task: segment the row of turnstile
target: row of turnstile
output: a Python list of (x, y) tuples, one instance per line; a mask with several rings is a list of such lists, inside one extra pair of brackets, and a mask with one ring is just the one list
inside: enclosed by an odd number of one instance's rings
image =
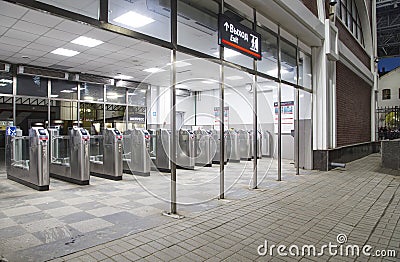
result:
[[(26, 185), (38, 190), (48, 190), (51, 177), (82, 185), (89, 185), (90, 175), (115, 180), (121, 180), (123, 172), (138, 175), (149, 176), (151, 168), (165, 172), (170, 172), (171, 168), (170, 154), (171, 140), (171, 131), (166, 129), (150, 130), (141, 130), (137, 129), (127, 130), (123, 134), (114, 128), (106, 128), (102, 136), (91, 136), (85, 128), (73, 127), (69, 132), (69, 136), (61, 136), (57, 127), (48, 128), (34, 127), (29, 130), (29, 136), (24, 137), (19, 129), (14, 136), (7, 136), (6, 150), (7, 178)], [(177, 142), (176, 163), (178, 168), (193, 169), (197, 166), (203, 166), (207, 167), (221, 163), (220, 156), (220, 133), (216, 130), (199, 130), (194, 131), (188, 130), (178, 130)], [(252, 141), (253, 135), (251, 131), (241, 130), (229, 130), (224, 132), (225, 139), (224, 158), (223, 162), (240, 162), (240, 160), (249, 160), (253, 158)], [(264, 136), (258, 131), (258, 158), (270, 155), (269, 140), (270, 135), (267, 131)]]

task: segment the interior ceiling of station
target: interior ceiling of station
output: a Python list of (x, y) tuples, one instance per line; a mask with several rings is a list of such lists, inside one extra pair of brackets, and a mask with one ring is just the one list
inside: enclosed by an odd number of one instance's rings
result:
[[(0, 60), (11, 63), (46, 67), (71, 72), (77, 72), (111, 77), (115, 78), (119, 74), (133, 76), (132, 80), (159, 86), (170, 86), (170, 50), (128, 37), (93, 27), (83, 23), (75, 22), (45, 13), (1, 1), (0, 6)], [(188, 65), (178, 66), (178, 81), (186, 82), (191, 84), (183, 84), (184, 88), (198, 91), (218, 88), (219, 67), (215, 64), (181, 54), (177, 60), (187, 60)], [(87, 47), (70, 43), (79, 36), (85, 36), (105, 42), (95, 47)], [(228, 68), (226, 77), (241, 75), (240, 86), (252, 81), (250, 76), (238, 70)], [(62, 48), (74, 50), (80, 52), (77, 56), (70, 57), (63, 56), (50, 53), (57, 48)], [(142, 70), (149, 68), (160, 68), (166, 71), (150, 74)], [(226, 79), (229, 85), (235, 85), (235, 80)], [(193, 40), (200, 36), (193, 35)], [(215, 80), (212, 84), (207, 79)]]

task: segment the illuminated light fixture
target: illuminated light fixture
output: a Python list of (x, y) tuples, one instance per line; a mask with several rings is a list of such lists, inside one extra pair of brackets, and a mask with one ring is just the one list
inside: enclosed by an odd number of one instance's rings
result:
[(66, 89), (59, 92), (63, 93), (75, 93), (73, 92), (75, 91)]
[(71, 43), (83, 46), (90, 47), (95, 47), (99, 45), (104, 43), (103, 41), (87, 37), (83, 36), (79, 36), (79, 37), (71, 41)]
[[(176, 63), (175, 61), (175, 66), (178, 68), (184, 67), (192, 65), (193, 64), (191, 64), (187, 62), (181, 61), (177, 61)], [(173, 63), (169, 63), (167, 65), (169, 66)]]
[[(224, 58), (229, 58), (234, 57), (240, 55), (240, 53), (234, 50), (230, 49), (224, 49)], [(215, 55), (218, 56), (219, 54), (219, 52), (212, 53)]]
[(133, 28), (139, 28), (151, 23), (153, 23), (155, 20), (151, 18), (147, 17), (132, 11), (130, 11), (118, 17), (113, 20), (115, 22), (126, 25)]
[(148, 91), (143, 89), (139, 91), (143, 92), (141, 93), (146, 93), (144, 92)]
[(231, 80), (239, 80), (244, 78), (241, 76), (228, 76), (230, 77), (226, 77), (226, 79)]
[(174, 86), (177, 88), (181, 89), (185, 89), (189, 86), (182, 84), (178, 84)]
[(2, 83), (11, 84), (13, 83), (13, 80), (5, 79), (0, 79), (1, 84)]
[(114, 77), (117, 79), (123, 79), (128, 80), (126, 79), (131, 79), (134, 77), (130, 76), (121, 74), (118, 74)]
[(50, 97), (55, 98), (59, 97), (59, 95), (50, 95)]
[(59, 55), (64, 56), (71, 57), (76, 55), (80, 53), (80, 52), (72, 50), (62, 48), (58, 48), (54, 50), (50, 53)]
[(4, 83), (0, 83), (0, 87), (3, 87), (8, 85)]
[(166, 70), (159, 68), (149, 68), (147, 69), (142, 70), (149, 73), (156, 73), (161, 72)]
[(208, 84), (213, 84), (218, 82), (214, 80), (204, 80), (206, 81), (201, 81), (201, 83)]
[(94, 100), (94, 98), (90, 96), (87, 96), (83, 99), (88, 100)]

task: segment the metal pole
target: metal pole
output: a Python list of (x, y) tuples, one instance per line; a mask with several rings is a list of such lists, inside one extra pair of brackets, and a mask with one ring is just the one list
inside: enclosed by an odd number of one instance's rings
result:
[[(257, 124), (258, 126), (257, 117), (257, 64), (257, 60), (253, 58), (253, 68), (256, 73), (253, 77), (253, 149), (254, 155), (253, 162), (253, 166), (252, 189), (257, 189), (257, 185), (258, 183), (257, 178), (258, 150), (258, 131)], [(257, 31), (256, 11), (257, 10), (253, 9), (253, 31)]]
[[(221, 61), (220, 70), (220, 101), (219, 105), (220, 113), (219, 111), (220, 121), (220, 190), (219, 199), (224, 199), (225, 197), (224, 192), (225, 194), (224, 183), (224, 176), (225, 160), (224, 162), (225, 156), (225, 146), (224, 148), (225, 140), (224, 133), (225, 129), (224, 124), (224, 106), (225, 102), (224, 97), (224, 66), (223, 62), (224, 56), (224, 48), (221, 44), (220, 47), (220, 63)], [(221, 13), (224, 13), (224, 0), (221, 0)]]
[(171, 118), (171, 128), (172, 132), (171, 141), (170, 153), (171, 171), (171, 214), (177, 214), (176, 183), (176, 141), (177, 143), (176, 135), (177, 137), (176, 130), (176, 50), (172, 50), (171, 53), (171, 103), (172, 110), (170, 118)]
[(281, 109), (281, 62), (281, 47), (280, 30), (280, 26), (278, 26), (278, 77), (279, 81), (278, 88), (278, 181), (282, 181), (282, 162), (281, 164), (282, 156), (282, 152), (281, 148), (282, 142), (282, 129), (281, 122), (282, 118)]
[(299, 109), (300, 105), (300, 101), (299, 96), (300, 98), (299, 79), (299, 40), (297, 37), (296, 52), (296, 70), (297, 76), (296, 80), (297, 84), (296, 91), (296, 105), (295, 103), (296, 111), (296, 119), (295, 132), (296, 140), (295, 138), (296, 143), (295, 147), (296, 157), (296, 162), (295, 160), (296, 166), (296, 175), (300, 174), (299, 170), (300, 160), (300, 118), (299, 113), (300, 113)]

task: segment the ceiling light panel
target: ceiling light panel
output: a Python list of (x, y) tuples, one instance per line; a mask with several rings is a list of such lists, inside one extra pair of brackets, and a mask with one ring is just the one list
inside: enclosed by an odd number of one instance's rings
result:
[(72, 50), (62, 48), (58, 48), (54, 50), (50, 53), (59, 55), (64, 56), (71, 57), (76, 55), (80, 53), (80, 52)]
[(142, 70), (149, 73), (156, 73), (165, 71), (164, 69), (158, 68), (150, 68)]
[(244, 78), (241, 76), (228, 76), (230, 77), (226, 77), (226, 79), (231, 80), (240, 80)]
[(87, 37), (83, 36), (79, 36), (79, 37), (71, 41), (71, 43), (83, 46), (90, 47), (95, 47), (99, 45), (104, 43), (103, 41), (92, 38)]
[(126, 25), (133, 28), (139, 28), (151, 23), (155, 21), (154, 19), (147, 17), (132, 11), (130, 11), (114, 19), (113, 21), (121, 24)]

